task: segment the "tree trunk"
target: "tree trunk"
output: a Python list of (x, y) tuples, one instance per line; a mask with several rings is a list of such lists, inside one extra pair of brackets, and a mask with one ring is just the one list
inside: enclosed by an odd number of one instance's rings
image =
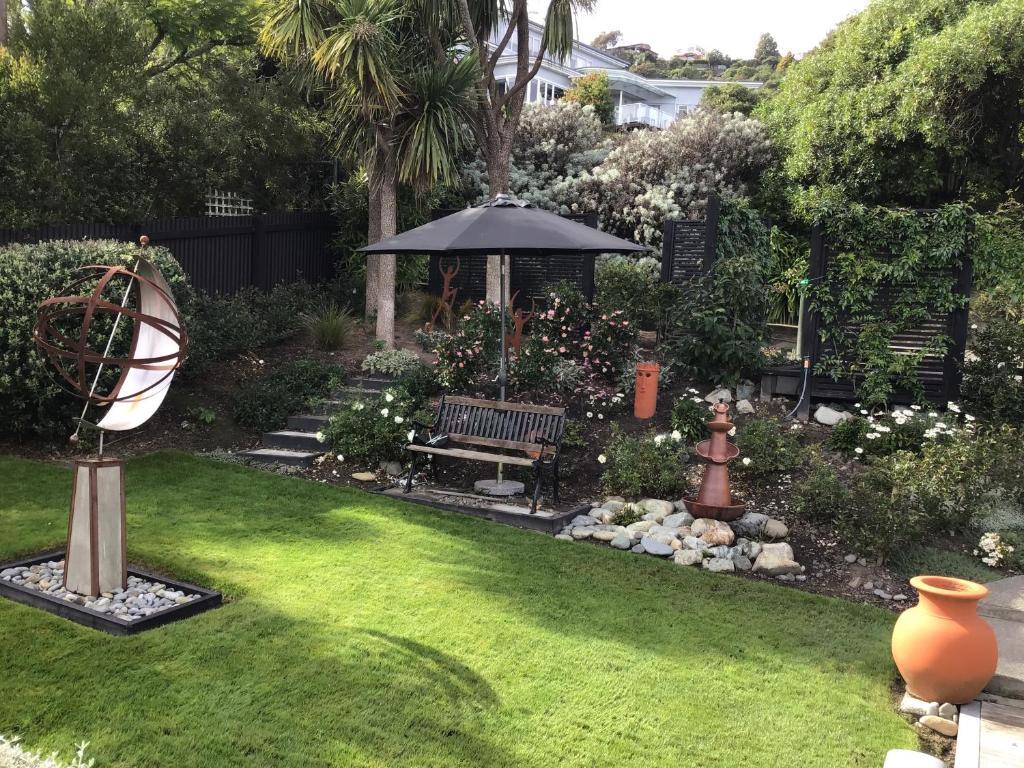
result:
[[(487, 160), (490, 198), (493, 198), (499, 194), (509, 194), (509, 173), (511, 146), (499, 141), (489, 141), (487, 148)], [(486, 298), (488, 302), (498, 305), (500, 301), (500, 267), (499, 256), (490, 254), (487, 258), (486, 285)], [(509, 288), (511, 268), (506, 273), (506, 299), (511, 295)]]
[[(378, 256), (376, 339), (384, 343), (387, 349), (394, 348), (396, 258), (395, 254), (382, 254)], [(393, 151), (387, 153), (384, 164), (380, 189), (380, 239), (383, 240), (397, 235), (397, 159)]]
[(7, 0), (0, 0), (0, 46), (5, 46), (7, 41), (8, 32), (7, 11)]
[[(368, 244), (374, 244), (382, 239), (381, 234), (381, 195), (379, 174), (371, 172), (368, 185)], [(364, 314), (367, 321), (375, 317), (377, 312), (379, 281), (378, 277), (380, 260), (378, 256), (371, 254), (366, 254), (365, 285), (365, 307)]]

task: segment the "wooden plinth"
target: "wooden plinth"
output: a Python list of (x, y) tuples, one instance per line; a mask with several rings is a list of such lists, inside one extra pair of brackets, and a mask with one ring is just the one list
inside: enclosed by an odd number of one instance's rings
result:
[(127, 589), (127, 584), (123, 463), (117, 459), (93, 458), (74, 461), (73, 477), (64, 578), (65, 589), (84, 595), (97, 595), (117, 589)]

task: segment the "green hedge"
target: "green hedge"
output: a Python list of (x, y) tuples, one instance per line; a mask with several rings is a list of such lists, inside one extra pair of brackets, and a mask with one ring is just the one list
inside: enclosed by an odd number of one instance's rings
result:
[[(36, 350), (32, 337), (37, 307), (44, 299), (61, 294), (79, 275), (77, 270), (91, 264), (119, 265), (131, 268), (139, 255), (139, 249), (131, 244), (109, 241), (52, 241), (31, 245), (13, 245), (0, 247), (0, 304), (3, 308), (3, 321), (0, 325), (0, 433), (16, 436), (68, 434), (72, 429), (72, 420), (80, 411), (82, 402), (60, 388), (48, 360)], [(193, 293), (180, 266), (165, 248), (150, 247), (146, 253), (166, 277), (182, 310), (187, 312), (193, 301)]]

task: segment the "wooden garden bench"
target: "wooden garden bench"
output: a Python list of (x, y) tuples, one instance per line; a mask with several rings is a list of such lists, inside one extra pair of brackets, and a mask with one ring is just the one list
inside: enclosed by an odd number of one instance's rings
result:
[(436, 458), (442, 456), (460, 459), (532, 467), (534, 474), (531, 514), (537, 510), (543, 468), (551, 468), (553, 501), (558, 504), (560, 447), (565, 425), (565, 408), (494, 401), (444, 395), (440, 401), (433, 425), (416, 424), (406, 449), (413, 454), (405, 491), (410, 492), (416, 469), (416, 454), (429, 454), (432, 473), (436, 476)]

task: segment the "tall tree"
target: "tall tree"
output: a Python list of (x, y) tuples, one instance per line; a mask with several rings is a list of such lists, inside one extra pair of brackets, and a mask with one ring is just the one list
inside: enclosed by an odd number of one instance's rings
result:
[[(472, 124), (487, 164), (490, 191), (492, 195), (509, 192), (510, 155), (529, 84), (540, 68), (546, 56), (562, 62), (572, 51), (575, 13), (592, 9), (597, 0), (548, 0), (544, 30), (538, 46), (531, 51), (528, 0), (440, 0), (442, 7), (454, 2), (466, 36), (478, 59), (478, 86), (475, 96), (475, 118)], [(507, 88), (504, 78), (499, 82), (495, 75), (495, 67), (514, 37), (516, 41), (516, 75)], [(490, 256), (487, 269), (487, 298), (496, 304), (499, 300), (498, 256)], [(495, 45), (490, 44), (491, 37), (501, 28), (502, 21), (507, 26)]]
[[(400, 181), (421, 189), (454, 179), (454, 161), (464, 142), (463, 130), (470, 117), (468, 94), (475, 83), (476, 56), (462, 56), (457, 45), (459, 28), (441, 14), (425, 19), (418, 0), (280, 0), (274, 7), (259, 37), (267, 53), (305, 68), (304, 86), (320, 90), (329, 99), (334, 117), (337, 151), (365, 164), (369, 181), (369, 243), (388, 238), (397, 233), (397, 192)], [(367, 308), (376, 314), (376, 337), (387, 345), (394, 345), (395, 255), (380, 255), (368, 261)]]
[(778, 59), (780, 56), (779, 48), (773, 36), (768, 33), (764, 33), (760, 37), (757, 43), (754, 54), (754, 59), (759, 62), (763, 62), (770, 59)]
[(6, 44), (8, 32), (7, 7), (7, 0), (0, 0), (0, 47)]
[(592, 40), (591, 45), (596, 48), (601, 49), (608, 49), (613, 48), (618, 45), (621, 40), (622, 34), (620, 30), (612, 30), (614, 31), (602, 32)]

